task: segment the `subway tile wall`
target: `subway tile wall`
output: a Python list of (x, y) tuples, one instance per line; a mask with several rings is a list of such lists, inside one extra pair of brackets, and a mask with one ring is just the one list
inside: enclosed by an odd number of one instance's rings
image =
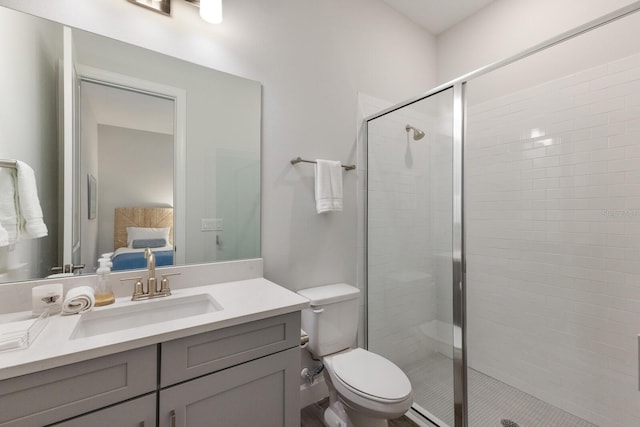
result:
[(369, 349), (391, 360), (402, 368), (408, 369), (412, 364), (421, 362), (437, 346), (425, 332), (436, 319), (436, 305), (435, 266), (432, 252), (430, 198), (430, 145), (425, 143), (416, 144), (409, 140), (405, 127), (408, 122), (417, 127), (427, 126), (428, 117), (410, 109), (404, 109), (369, 122), (368, 127), (368, 336)]
[(600, 426), (640, 426), (640, 393), (638, 389), (638, 335), (640, 331), (640, 55), (635, 55), (488, 101), (474, 104), (474, 82), (470, 82), (465, 166), (468, 335), (470, 366)]
[[(369, 349), (386, 357), (406, 370), (428, 363), (428, 355), (436, 352), (452, 357), (452, 298), (451, 294), (452, 184), (452, 89), (368, 122), (368, 327)], [(408, 123), (426, 132), (425, 138), (416, 141), (405, 129)], [(418, 402), (424, 406), (429, 402)]]

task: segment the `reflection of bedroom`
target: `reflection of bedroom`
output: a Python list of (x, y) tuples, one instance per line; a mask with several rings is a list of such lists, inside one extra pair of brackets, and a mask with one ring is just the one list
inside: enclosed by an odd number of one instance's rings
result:
[(133, 207), (131, 208), (116, 208), (114, 224), (114, 251), (111, 256), (112, 270), (138, 269), (147, 267), (146, 250), (150, 249), (155, 256), (155, 267), (174, 265), (173, 214), (173, 208), (145, 207)]
[[(95, 271), (97, 260), (102, 254), (112, 252), (116, 249), (114, 234), (115, 208), (173, 207), (173, 166), (174, 162), (173, 101), (127, 90), (82, 81), (81, 125), (82, 167), (79, 177), (93, 175), (97, 182), (97, 214), (95, 219), (89, 219), (88, 206), (81, 206), (82, 214), (81, 256), (87, 265), (84, 272)], [(89, 190), (83, 179), (80, 188), (84, 195)], [(139, 252), (142, 258), (144, 248), (129, 248), (129, 252)], [(163, 248), (154, 248), (153, 250), (165, 249), (171, 243), (167, 240)], [(83, 196), (80, 200), (89, 200)]]

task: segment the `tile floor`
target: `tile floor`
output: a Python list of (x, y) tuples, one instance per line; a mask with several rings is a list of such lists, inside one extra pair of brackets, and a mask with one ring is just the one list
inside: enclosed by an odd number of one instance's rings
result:
[[(597, 427), (597, 426), (484, 374), (469, 368), (469, 427), (502, 427), (509, 420), (516, 423), (519, 427)], [(411, 381), (414, 393), (414, 401), (448, 425), (453, 425), (454, 410), (453, 405), (452, 360), (439, 353), (433, 353), (429, 358), (405, 370)]]

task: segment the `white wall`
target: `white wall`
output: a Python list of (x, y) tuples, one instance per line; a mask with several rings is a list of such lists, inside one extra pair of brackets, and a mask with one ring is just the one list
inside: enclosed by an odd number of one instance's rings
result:
[[(61, 56), (61, 31), (55, 26), (34, 26), (32, 20), (25, 15), (3, 10), (0, 14), (0, 49), (3, 53), (0, 63), (0, 88), (4, 101), (0, 103), (0, 115), (2, 122), (0, 129), (0, 159), (16, 159), (24, 161), (36, 171), (36, 180), (45, 222), (49, 233), (47, 237), (19, 242), (12, 252), (13, 264), (8, 276), (1, 276), (7, 266), (7, 248), (0, 249), (0, 281), (42, 277), (57, 263), (58, 219), (58, 194), (57, 97), (57, 74), (58, 60)], [(15, 271), (16, 264), (20, 264), (21, 272)]]
[(437, 36), (437, 79), (439, 83), (444, 83), (481, 67), (509, 57), (548, 39), (633, 2), (628, 0), (497, 0), (470, 17), (448, 30)]
[(57, 0), (44, 3), (38, 0), (1, 0), (3, 4), (198, 63), (260, 81), (263, 85), (262, 171), (262, 254), (265, 260), (265, 277), (292, 289), (333, 282), (356, 282), (356, 223), (355, 174), (345, 175), (345, 212), (318, 216), (313, 205), (313, 169), (308, 165), (291, 166), (288, 161), (295, 156), (329, 158), (350, 162), (355, 160), (357, 106), (356, 93), (360, 91), (396, 102), (432, 87), (435, 83), (433, 38), (406, 18), (396, 13), (381, 1), (373, 0), (341, 1), (237, 0), (225, 2), (225, 22), (219, 27), (204, 24), (190, 5), (178, 1), (173, 3), (174, 17), (168, 18), (123, 1), (99, 0), (88, 2)]
[(98, 124), (98, 154), (99, 174), (96, 178), (98, 190), (98, 254), (114, 251), (114, 208), (119, 207), (171, 207), (173, 202), (173, 135), (138, 130)]

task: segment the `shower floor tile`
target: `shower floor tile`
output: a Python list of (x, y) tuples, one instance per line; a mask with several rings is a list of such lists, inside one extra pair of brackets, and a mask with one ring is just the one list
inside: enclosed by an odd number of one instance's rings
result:
[[(521, 427), (597, 427), (597, 426), (493, 378), (469, 368), (469, 427), (502, 427), (501, 420), (511, 420)], [(454, 411), (453, 407), (452, 360), (438, 353), (434, 353), (422, 362), (404, 368), (412, 383), (414, 394), (414, 401), (419, 405), (450, 426), (453, 426)]]

